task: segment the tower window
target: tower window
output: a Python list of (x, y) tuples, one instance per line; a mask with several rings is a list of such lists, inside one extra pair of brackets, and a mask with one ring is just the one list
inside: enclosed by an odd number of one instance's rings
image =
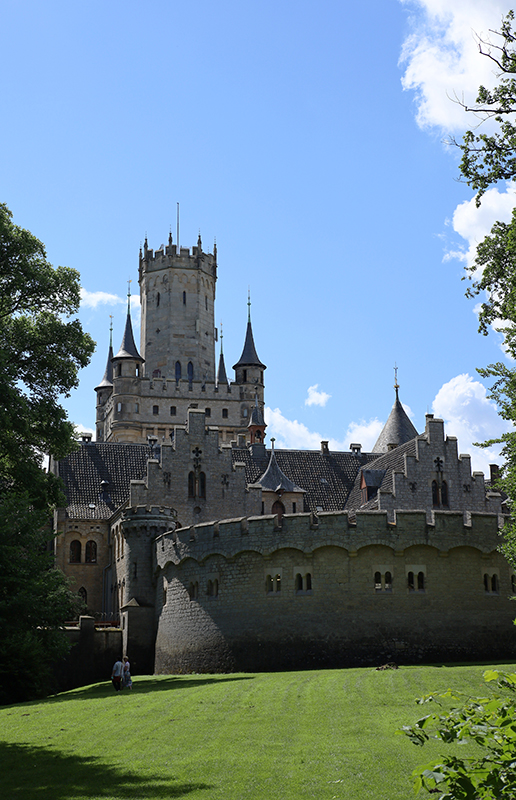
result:
[(243, 372), (243, 382), (247, 382), (247, 369), (244, 369)]
[(97, 563), (97, 546), (95, 540), (91, 540), (86, 543), (85, 552), (85, 563)]
[(158, 291), (156, 299), (156, 305), (159, 306), (160, 304), (160, 294)]
[(222, 411), (222, 418), (228, 418), (228, 410), (227, 408), (223, 408)]
[(159, 406), (157, 405), (153, 405), (153, 407), (152, 411), (153, 415), (158, 415), (159, 413)]
[(83, 587), (81, 587), (78, 591), (78, 595), (79, 595), (82, 601), (85, 606), (87, 605), (87, 590)]
[(202, 499), (206, 497), (206, 476), (204, 472), (200, 472), (199, 477), (199, 495)]
[(178, 383), (181, 379), (181, 372), (182, 372), (181, 368), (181, 364), (178, 360), (175, 364), (175, 375), (176, 383)]
[(193, 472), (190, 472), (188, 476), (188, 496), (191, 498), (195, 497), (195, 476)]
[(171, 406), (170, 409), (170, 415), (172, 416), (176, 416), (177, 412), (176, 406)]
[(81, 563), (81, 543), (77, 540), (73, 540), (70, 545), (70, 563)]
[(208, 310), (208, 299), (206, 295), (205, 298), (205, 309)]
[(183, 291), (183, 305), (186, 305), (186, 291)]
[(135, 413), (139, 413), (139, 404), (137, 403), (135, 403), (135, 407), (134, 409)]
[(122, 412), (122, 403), (118, 402), (120, 403), (117, 403), (117, 411), (118, 413)]
[(153, 379), (161, 378), (161, 370), (159, 369), (157, 369), (153, 371), (152, 375)]
[(191, 385), (193, 381), (194, 373), (194, 369), (192, 361), (188, 362), (187, 369), (188, 381), (191, 388)]
[(205, 410), (205, 416), (207, 417), (211, 417), (211, 408), (208, 408), (208, 406)]

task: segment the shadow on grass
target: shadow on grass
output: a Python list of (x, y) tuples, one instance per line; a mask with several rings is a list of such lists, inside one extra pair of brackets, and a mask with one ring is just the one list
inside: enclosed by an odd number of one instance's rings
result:
[[(222, 677), (202, 676), (194, 677), (185, 675), (181, 676), (160, 677), (152, 676), (133, 679), (133, 685), (132, 694), (142, 694), (185, 689), (217, 683), (250, 680), (254, 680), (254, 675), (230, 675)], [(70, 700), (81, 699), (88, 700), (97, 697), (102, 697), (110, 694), (114, 695), (115, 691), (110, 681), (73, 690), (48, 698), (52, 702), (65, 702)], [(122, 690), (121, 695), (129, 694), (129, 690)]]
[(9, 744), (0, 742), (0, 762), (2, 766), (0, 777), (1, 796), (10, 800), (20, 797), (36, 800), (72, 800), (76, 798), (120, 798), (124, 800), (152, 798), (182, 798), (195, 791), (213, 789), (212, 785), (201, 783), (177, 783), (173, 776), (151, 779), (100, 763), (97, 758), (65, 754), (54, 750), (23, 744)]

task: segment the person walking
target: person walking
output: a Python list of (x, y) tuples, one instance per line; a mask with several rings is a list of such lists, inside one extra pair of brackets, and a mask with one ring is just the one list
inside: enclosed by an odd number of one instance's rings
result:
[(112, 674), (111, 678), (115, 691), (120, 691), (121, 687), (121, 683), (123, 674), (123, 663), (118, 659), (115, 663), (112, 670)]
[(122, 688), (132, 689), (132, 680), (130, 670), (130, 663), (127, 657), (125, 655), (123, 658), (123, 669)]

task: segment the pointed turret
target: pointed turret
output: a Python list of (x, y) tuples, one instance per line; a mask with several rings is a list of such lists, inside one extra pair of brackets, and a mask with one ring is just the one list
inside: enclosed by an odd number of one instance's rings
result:
[[(240, 368), (253, 367), (257, 367), (262, 370), (266, 369), (266, 367), (260, 360), (257, 354), (253, 335), (250, 311), (251, 303), (249, 296), (248, 301), (248, 321), (245, 341), (242, 353), (238, 362), (233, 367), (237, 372)], [(237, 382), (246, 382), (246, 379), (240, 381), (237, 374)]]
[(399, 386), (396, 379), (394, 387), (396, 395), (394, 404), (388, 419), (372, 451), (374, 453), (385, 453), (414, 438), (419, 435), (417, 431), (403, 408), (398, 395)]
[(222, 322), (221, 325), (221, 347), (220, 352), (218, 369), (216, 382), (217, 386), (229, 384), (226, 371), (223, 350), (223, 339)]
[(113, 327), (112, 326), (112, 318), (111, 316), (110, 335), (110, 341), (107, 360), (105, 371), (103, 378), (99, 385), (95, 387), (95, 391), (103, 389), (113, 389), (113, 368), (112, 361), (113, 357), (112, 336)]
[(258, 403), (258, 396), (256, 392), (255, 397), (255, 405), (252, 411), (248, 427), (250, 434), (251, 445), (256, 443), (260, 444), (264, 442), (266, 425), (263, 413)]
[(134, 341), (130, 310), (130, 288), (128, 291), (128, 306), (126, 322), (123, 339), (119, 350), (114, 359), (130, 359), (143, 363), (144, 359), (139, 354)]

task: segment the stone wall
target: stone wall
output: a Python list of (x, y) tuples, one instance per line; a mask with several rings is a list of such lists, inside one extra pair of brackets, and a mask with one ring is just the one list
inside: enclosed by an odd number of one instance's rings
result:
[(424, 512), (398, 512), (395, 525), (388, 523), (385, 512), (358, 512), (356, 525), (350, 525), (346, 513), (286, 516), (280, 529), (277, 518), (271, 516), (212, 523), (165, 534), (156, 543), (158, 574), (156, 601), (157, 615), (156, 672), (296, 669), (376, 664), (391, 660), (409, 664), (424, 661), (512, 658), (516, 655), (516, 633), (513, 625), (514, 605), (511, 601), (513, 570), (496, 549), (500, 542), (496, 515), (473, 514), (466, 525), (461, 514), (437, 511), (429, 525)]
[(78, 628), (67, 628), (66, 633), (69, 641), (72, 646), (68, 657), (62, 662), (56, 666), (55, 670), (60, 690), (64, 691), (97, 682), (110, 680), (112, 667), (116, 660), (122, 657), (122, 629), (110, 628), (95, 628), (95, 623), (92, 617), (82, 616), (79, 620)]

